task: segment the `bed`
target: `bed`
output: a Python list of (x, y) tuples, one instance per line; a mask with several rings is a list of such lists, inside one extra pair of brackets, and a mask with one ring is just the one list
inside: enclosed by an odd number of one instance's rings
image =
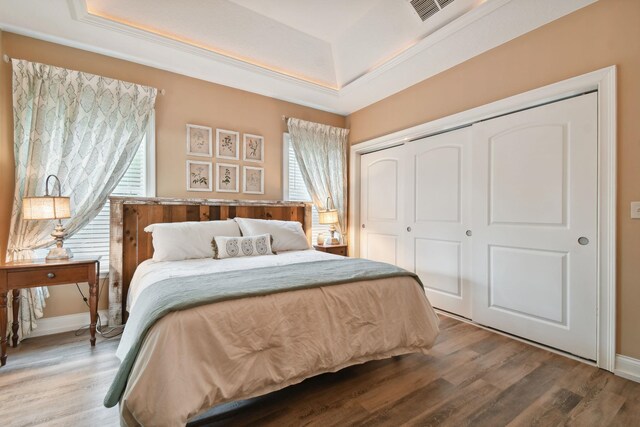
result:
[[(191, 220), (203, 220), (245, 217), (299, 221), (309, 236), (310, 207), (306, 204), (285, 202), (234, 202), (119, 198), (112, 201), (112, 236), (122, 236), (120, 256), (112, 257), (110, 294), (117, 293), (122, 297), (115, 302), (129, 317), (117, 354), (122, 363), (105, 401), (106, 406), (119, 405), (123, 425), (185, 425), (188, 420), (218, 404), (262, 395), (302, 381), (318, 374), (337, 371), (347, 366), (414, 352), (426, 353), (438, 335), (437, 319), (415, 275), (390, 265), (342, 257), (309, 249), (280, 252), (276, 255), (222, 259), (195, 259), (157, 262), (150, 257), (148, 237), (140, 230), (152, 223)], [(117, 317), (117, 309), (110, 305), (110, 311)]]

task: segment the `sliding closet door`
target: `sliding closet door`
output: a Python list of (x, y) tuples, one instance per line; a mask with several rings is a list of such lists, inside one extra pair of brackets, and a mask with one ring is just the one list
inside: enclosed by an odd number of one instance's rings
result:
[(469, 284), (471, 257), (471, 237), (467, 235), (470, 225), (470, 190), (471, 162), (470, 143), (471, 127), (429, 137), (409, 143), (407, 147), (406, 188), (407, 225), (405, 245), (408, 268), (420, 276), (431, 304), (435, 307), (467, 318), (471, 318), (471, 298)]
[(402, 266), (401, 241), (403, 225), (404, 199), (400, 189), (404, 167), (404, 146), (399, 146), (361, 156), (361, 195), (360, 208), (361, 216), (360, 227), (360, 257)]
[(597, 165), (597, 94), (592, 93), (479, 123), (473, 126), (473, 316), (474, 321), (590, 359), (596, 360), (596, 335)]

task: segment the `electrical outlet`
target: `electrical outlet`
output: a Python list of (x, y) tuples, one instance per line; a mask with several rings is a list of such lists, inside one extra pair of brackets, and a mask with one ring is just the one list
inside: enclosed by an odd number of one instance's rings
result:
[(631, 202), (631, 219), (640, 219), (640, 202)]

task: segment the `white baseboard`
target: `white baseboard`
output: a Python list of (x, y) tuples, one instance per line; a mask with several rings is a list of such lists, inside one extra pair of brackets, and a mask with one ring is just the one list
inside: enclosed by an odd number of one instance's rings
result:
[[(84, 326), (88, 326), (90, 322), (89, 312), (87, 312), (73, 314), (53, 317), (43, 318), (37, 320), (37, 326), (27, 338), (49, 335), (76, 330)], [(107, 325), (108, 314), (108, 310), (99, 310), (98, 314), (103, 325)]]
[(614, 373), (619, 376), (636, 382), (640, 382), (640, 360), (623, 355), (617, 354), (616, 356)]

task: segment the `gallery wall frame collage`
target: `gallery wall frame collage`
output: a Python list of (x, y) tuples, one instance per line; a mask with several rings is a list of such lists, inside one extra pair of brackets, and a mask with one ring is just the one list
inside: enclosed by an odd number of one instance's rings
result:
[[(213, 139), (213, 128), (194, 124), (186, 124), (186, 154), (190, 157), (207, 158), (200, 160), (186, 159), (186, 179), (187, 191), (199, 191), (210, 192), (214, 191), (213, 183), (215, 182), (215, 191), (225, 193), (240, 193), (240, 170), (242, 167), (242, 192), (248, 194), (264, 194), (264, 167), (258, 165), (264, 164), (264, 136), (246, 133), (242, 134), (242, 142), (240, 132), (217, 128), (215, 132), (215, 146)], [(243, 162), (252, 163), (256, 165), (239, 165), (241, 152)]]

